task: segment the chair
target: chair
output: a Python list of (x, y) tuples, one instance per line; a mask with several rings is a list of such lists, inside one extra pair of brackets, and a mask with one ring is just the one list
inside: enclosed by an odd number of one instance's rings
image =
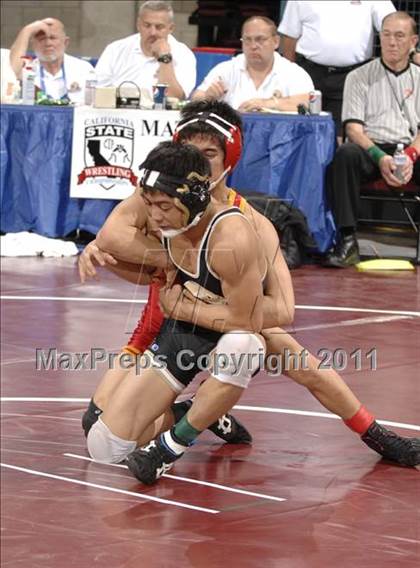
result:
[[(363, 224), (376, 225), (384, 225), (402, 227), (411, 227), (416, 236), (416, 256), (415, 260), (416, 264), (420, 264), (420, 188), (412, 182), (401, 187), (397, 188), (388, 185), (383, 179), (365, 184), (361, 187), (360, 196), (361, 202), (370, 202), (372, 205), (372, 217), (365, 217), (359, 218), (358, 222)], [(394, 215), (397, 211), (394, 204), (398, 204), (401, 208), (402, 214), (400, 220)], [(388, 218), (389, 213), (393, 214), (395, 218)]]
[(235, 32), (238, 26), (238, 6), (231, 0), (199, 0), (197, 9), (189, 16), (188, 24), (198, 25), (198, 46), (219, 47), (224, 47), (226, 41), (240, 34)]
[(198, 25), (198, 46), (219, 47), (231, 48), (241, 50), (240, 36), (242, 23), (250, 16), (264, 16), (269, 17), (275, 22), (279, 22), (280, 0), (266, 0), (263, 2), (252, 0), (197, 0), (198, 7), (189, 18), (189, 24)]

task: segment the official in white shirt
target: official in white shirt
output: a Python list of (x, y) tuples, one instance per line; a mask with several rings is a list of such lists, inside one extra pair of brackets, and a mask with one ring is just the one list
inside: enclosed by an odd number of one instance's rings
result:
[(0, 55), (1, 56), (0, 63), (0, 84), (1, 82), (0, 98), (1, 102), (9, 102), (13, 99), (14, 91), (15, 87), (17, 83), (17, 79), (15, 74), (10, 64), (10, 49), (0, 48)]
[(70, 41), (66, 34), (63, 23), (57, 19), (47, 18), (46, 19), (33, 22), (21, 29), (12, 46), (10, 56), (11, 65), (16, 75), (20, 78), (22, 74), (23, 58), (27, 53), (30, 43), (35, 54), (36, 58), (33, 64), (36, 75), (35, 83), (45, 94), (49, 99), (60, 100), (68, 99), (71, 103), (83, 104), (86, 78), (93, 69), (91, 64), (81, 59), (65, 54)]
[(323, 92), (323, 109), (332, 112), (339, 132), (341, 129), (341, 112), (344, 83), (347, 73), (369, 60), (373, 54), (374, 28), (379, 32), (384, 16), (396, 10), (390, 0), (320, 0), (316, 1), (306, 0), (288, 1), (282, 20), (278, 28), (282, 38), (281, 47), (283, 55), (291, 61), (297, 61), (311, 76), (316, 88)]
[(266, 17), (255, 16), (248, 19), (243, 23), (241, 40), (243, 47), (243, 53), (229, 61), (222, 62), (214, 67), (208, 74), (192, 96), (192, 100), (207, 99), (223, 100), (239, 111), (248, 112), (265, 108), (286, 111), (296, 111), (298, 104), (308, 104), (309, 92), (314, 88), (311, 78), (303, 69), (281, 57), (276, 51), (279, 45), (279, 37), (274, 22)]
[(170, 2), (149, 0), (141, 5), (138, 15), (137, 24), (138, 33), (114, 42), (107, 46), (98, 61), (96, 68), (98, 86), (118, 86), (125, 81), (132, 81), (141, 88), (149, 89), (152, 96), (153, 86), (159, 83), (168, 84), (167, 95), (181, 99), (187, 98), (194, 87), (196, 82), (196, 60), (192, 51), (184, 44), (176, 40), (171, 33), (174, 29), (173, 12)]

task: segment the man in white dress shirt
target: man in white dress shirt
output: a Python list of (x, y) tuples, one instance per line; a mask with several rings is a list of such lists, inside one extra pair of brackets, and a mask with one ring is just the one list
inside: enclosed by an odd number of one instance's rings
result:
[(63, 23), (57, 19), (48, 18), (33, 22), (24, 27), (19, 33), (11, 49), (10, 60), (13, 69), (17, 77), (21, 78), (23, 63), (23, 58), (31, 45), (36, 57), (34, 64), (36, 75), (35, 83), (48, 97), (55, 100), (68, 99), (72, 102), (82, 104), (84, 100), (85, 81), (94, 68), (88, 62), (65, 53), (70, 41), (66, 34)]
[(379, 32), (384, 17), (395, 10), (391, 1), (373, 0), (352, 1), (346, 0), (303, 0), (288, 1), (279, 28), (281, 39), (282, 54), (291, 61), (295, 61), (305, 69), (311, 76), (316, 88), (323, 92), (323, 109), (332, 113), (339, 134), (341, 130), (341, 112), (344, 81), (349, 72), (370, 59), (373, 54), (374, 27)]
[(178, 42), (172, 34), (174, 29), (173, 16), (173, 10), (169, 2), (150, 0), (141, 5), (138, 15), (137, 24), (138, 33), (116, 41), (106, 47), (98, 61), (96, 69), (99, 86), (118, 86), (125, 81), (131, 81), (142, 88), (149, 89), (152, 95), (153, 86), (159, 83), (168, 85), (167, 95), (181, 99), (187, 98), (195, 85), (196, 79), (196, 60), (194, 54), (185, 44)]
[(274, 22), (268, 18), (256, 16), (248, 19), (244, 22), (242, 29), (242, 37), (243, 53), (228, 61), (223, 62), (217, 65), (211, 70), (192, 96), (192, 100), (205, 99), (212, 99), (223, 100), (239, 111), (248, 112), (265, 108), (286, 111), (296, 111), (299, 104), (307, 104), (309, 99), (309, 92), (314, 88), (311, 78), (302, 68), (282, 57), (276, 51), (279, 46), (279, 37)]
[(10, 49), (1, 48), (0, 53), (1, 57), (0, 62), (0, 72), (1, 94), (0, 98), (1, 102), (6, 102), (12, 100), (14, 92), (14, 88), (17, 82), (16, 76), (10, 64)]

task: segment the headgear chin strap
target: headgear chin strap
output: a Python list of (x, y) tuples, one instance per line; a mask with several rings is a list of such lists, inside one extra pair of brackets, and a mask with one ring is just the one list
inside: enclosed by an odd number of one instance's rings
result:
[(210, 182), (208, 177), (200, 175), (196, 172), (192, 172), (184, 179), (172, 176), (153, 170), (142, 169), (140, 172), (140, 186), (149, 190), (159, 191), (173, 198), (177, 207), (183, 211), (185, 226), (180, 229), (172, 229), (165, 231), (161, 231), (162, 235), (170, 238), (176, 236), (186, 231), (196, 225), (200, 220), (211, 199), (210, 194)]
[(202, 122), (209, 125), (222, 134), (225, 138), (225, 157), (224, 164), (226, 175), (229, 171), (233, 170), (240, 158), (242, 151), (242, 136), (239, 128), (216, 114), (209, 112), (198, 112), (195, 116), (185, 118), (179, 122), (175, 130), (173, 138), (174, 141), (179, 141), (179, 133), (186, 127), (198, 122)]
[(198, 224), (203, 214), (203, 212), (201, 213), (196, 215), (196, 216), (191, 223), (184, 227), (179, 229), (170, 229), (164, 230), (160, 229), (160, 231), (163, 237), (168, 238), (172, 238), (182, 234)]
[(210, 191), (214, 189), (221, 180), (226, 177), (230, 170), (230, 168), (226, 168), (220, 175), (216, 180), (212, 180), (210, 183), (209, 187)]

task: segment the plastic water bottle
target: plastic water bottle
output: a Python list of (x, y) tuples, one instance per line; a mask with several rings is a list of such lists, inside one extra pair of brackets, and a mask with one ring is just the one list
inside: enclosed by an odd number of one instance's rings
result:
[(404, 183), (403, 169), (405, 165), (408, 158), (404, 152), (404, 146), (402, 143), (398, 143), (395, 151), (393, 156), (393, 160), (396, 167), (395, 171), (393, 172), (395, 177), (400, 181)]
[(26, 63), (25, 67), (22, 70), (22, 104), (27, 105), (34, 105), (35, 101), (35, 73), (33, 67), (31, 63)]
[(85, 83), (85, 105), (92, 106), (95, 100), (95, 93), (97, 84), (97, 80), (96, 75), (94, 70), (90, 71)]

